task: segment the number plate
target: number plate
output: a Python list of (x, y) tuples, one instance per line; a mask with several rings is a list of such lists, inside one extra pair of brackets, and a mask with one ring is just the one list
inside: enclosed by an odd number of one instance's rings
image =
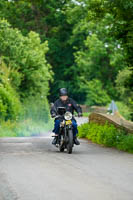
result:
[(72, 122), (73, 121), (70, 120), (66, 121), (66, 125), (72, 124)]

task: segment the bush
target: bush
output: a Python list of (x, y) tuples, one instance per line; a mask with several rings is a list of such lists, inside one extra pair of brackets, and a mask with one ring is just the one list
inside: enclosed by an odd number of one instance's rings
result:
[(8, 90), (2, 86), (0, 86), (0, 117), (2, 120), (6, 120), (10, 119), (11, 120), (17, 120), (19, 117), (22, 110), (21, 108), (21, 104), (20, 104), (19, 100), (15, 94), (11, 89), (9, 90)]
[(133, 153), (133, 135), (127, 135), (127, 133), (122, 130), (117, 129), (112, 125), (107, 124), (103, 125), (99, 125), (95, 123), (88, 123), (81, 125), (79, 128), (79, 137), (82, 138), (86, 138), (98, 144), (101, 144), (108, 147), (115, 147), (120, 150), (126, 151), (132, 153)]
[(8, 67), (2, 62), (0, 64), (0, 119), (3, 120), (17, 120), (22, 112), (22, 107), (18, 96), (16, 91), (15, 90), (12, 86), (10, 78), (9, 79), (10, 73), (10, 68), (6, 68)]

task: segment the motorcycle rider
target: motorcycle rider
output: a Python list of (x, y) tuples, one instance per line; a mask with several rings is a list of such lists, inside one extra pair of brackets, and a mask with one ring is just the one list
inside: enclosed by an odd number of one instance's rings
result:
[[(58, 106), (59, 107), (65, 107), (67, 112), (68, 111), (72, 113), (73, 114), (74, 114), (74, 110), (78, 113), (78, 117), (81, 117), (82, 115), (82, 110), (80, 106), (71, 98), (68, 97), (68, 93), (66, 88), (61, 88), (59, 92), (60, 98), (58, 100), (54, 101), (56, 102), (52, 105), (50, 113), (51, 111), (51, 114), (52, 118), (56, 117), (57, 113)], [(77, 123), (75, 119), (73, 117), (72, 121), (74, 137), (74, 142), (76, 145), (80, 145), (80, 142), (78, 140), (76, 135), (78, 134)], [(55, 135), (56, 136), (58, 136), (61, 120), (56, 118), (55, 121), (53, 133), (54, 131)], [(57, 141), (57, 137), (55, 137), (54, 138), (52, 142), (53, 145), (56, 145)]]

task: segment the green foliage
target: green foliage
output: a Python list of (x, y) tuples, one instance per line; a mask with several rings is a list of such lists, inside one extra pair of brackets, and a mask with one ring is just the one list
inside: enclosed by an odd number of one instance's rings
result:
[[(80, 75), (82, 79), (79, 81), (84, 82), (88, 82), (93, 80), (94, 79), (98, 79), (102, 84), (103, 89), (105, 89), (108, 95), (112, 98), (118, 98), (118, 94), (115, 88), (115, 80), (119, 70), (124, 68), (126, 64), (125, 61), (125, 55), (122, 48), (121, 47), (120, 43), (112, 37), (109, 38), (109, 31), (108, 24), (111, 23), (112, 17), (112, 16), (108, 14), (104, 17), (106, 18), (102, 20), (96, 25), (96, 24), (91, 22), (88, 26), (85, 26), (82, 21), (81, 25), (85, 27), (83, 31), (81, 26), (81, 30), (82, 32), (84, 31), (89, 33), (89, 34), (84, 41), (84, 45), (82, 45), (80, 50), (75, 53), (75, 56)], [(85, 88), (81, 88), (82, 91)], [(87, 24), (86, 20), (84, 23)], [(80, 31), (79, 29), (78, 32)]]
[(17, 120), (19, 116), (21, 109), (21, 105), (17, 97), (15, 97), (15, 94), (13, 90), (11, 89), (8, 90), (2, 86), (0, 86), (0, 118), (5, 120), (10, 119)]
[(106, 92), (102, 87), (102, 83), (98, 80), (94, 79), (92, 81), (86, 82), (87, 83), (82, 86), (81, 84), (82, 89), (83, 87), (85, 92), (86, 92), (87, 96), (86, 95), (86, 100), (85, 104), (91, 106), (96, 105), (101, 106), (105, 105), (110, 102), (110, 99)]
[(133, 99), (133, 90), (129, 87), (127, 86), (130, 85), (129, 82), (131, 83), (130, 80), (131, 78), (132, 80), (132, 73), (131, 69), (125, 68), (125, 69), (120, 71), (117, 76), (116, 82), (117, 90), (119, 91), (119, 95), (120, 95), (122, 101), (126, 103), (128, 105), (130, 105)]
[(14, 120), (14, 122), (9, 120), (8, 121), (4, 122), (6, 121), (1, 122), (0, 129), (0, 137), (17, 137), (18, 136), (16, 132), (14, 130), (16, 126), (16, 122)]
[(88, 123), (81, 125), (79, 128), (79, 137), (82, 138), (86, 138), (98, 144), (101, 144), (108, 147), (115, 147), (120, 150), (126, 151), (132, 153), (133, 153), (133, 135), (127, 135), (124, 131), (116, 129), (113, 125), (106, 124), (104, 125), (100, 125), (93, 123)]
[[(58, 97), (57, 91), (60, 86), (60, 81), (62, 81), (66, 86), (65, 81), (71, 76), (65, 75), (66, 67), (70, 67), (73, 63), (74, 58), (73, 57), (73, 50), (67, 41), (70, 35), (71, 31), (71, 26), (67, 22), (64, 10), (65, 5), (67, 5), (72, 0), (62, 1), (64, 0), (59, 0), (55, 2), (55, 0), (51, 0), (41, 1), (43, 0), (35, 1), (30, 1), (26, 0), (26, 1), (21, 0), (19, 1), (15, 1), (15, 3), (12, 1), (9, 2), (7, 1), (1, 3), (1, 10), (0, 14), (1, 18), (5, 18), (11, 23), (14, 28), (19, 28), (26, 37), (31, 30), (39, 34), (41, 38), (42, 42), (48, 40), (50, 50), (47, 54), (47, 58), (49, 63), (53, 66), (53, 70), (55, 74), (54, 78), (55, 82), (52, 85), (51, 91), (52, 95), (51, 101)], [(40, 55), (42, 59), (44, 58)]]
[(25, 119), (30, 118), (36, 121), (43, 120), (44, 122), (48, 122), (49, 116), (49, 109), (47, 100), (47, 96), (49, 91), (49, 82), (52, 77), (52, 73), (50, 65), (47, 62), (45, 56), (48, 50), (48, 46), (47, 42), (41, 43), (38, 33), (30, 32), (25, 38), (22, 34), (18, 29), (13, 29), (9, 23), (5, 20), (0, 20), (0, 52), (1, 58), (0, 81), (0, 120), (12, 120)]
[[(20, 31), (16, 29), (11, 28), (7, 21), (3, 20), (0, 20), (0, 53), (3, 57), (4, 63), (5, 61), (7, 65), (11, 64), (10, 65), (13, 69), (17, 69), (20, 73), (20, 77), (15, 78), (17, 79), (14, 81), (14, 85), (16, 82), (16, 86), (19, 86), (19, 91), (21, 96), (24, 97), (35, 95), (43, 95), (47, 96), (48, 92), (48, 87), (49, 87), (48, 83), (51, 78), (51, 69), (45, 58), (45, 54), (46, 54), (48, 50), (48, 46), (47, 42), (41, 44), (40, 38), (39, 37), (37, 33), (31, 32), (29, 33), (27, 37), (24, 37)], [(20, 83), (20, 78), (21, 76), (21, 81)]]
[[(106, 105), (110, 99), (124, 102), (133, 110), (133, 74), (128, 70), (132, 67), (133, 59), (132, 53), (133, 51), (133, 5), (132, 0), (119, 0), (115, 1), (105, 0), (78, 0), (74, 1), (70, 0), (44, 0), (34, 1), (24, 0), (14, 1), (0, 0), (0, 18), (5, 20), (0, 20), (0, 55), (10, 70), (9, 76), (11, 89), (7, 89), (3, 83), (1, 94), (8, 96), (6, 102), (10, 102), (13, 96), (20, 102), (26, 106), (24, 108), (25, 112), (24, 117), (34, 115), (34, 119), (44, 119), (44, 114), (47, 121), (48, 115), (47, 94), (52, 102), (58, 97), (58, 89), (61, 87), (68, 87), (69, 95), (80, 103), (91, 105)], [(3, 117), (1, 118), (6, 118), (7, 108), (2, 102), (1, 106)], [(52, 74), (49, 62), (53, 68), (54, 74), (54, 81), (50, 83), (50, 94), (49, 91), (49, 84)], [(16, 118), (17, 114), (14, 114), (14, 119)], [(30, 106), (28, 100), (32, 102)], [(35, 107), (38, 103), (39, 107)]]
[[(119, 92), (120, 98), (122, 102), (127, 105), (127, 109), (126, 106), (122, 107), (121, 111), (123, 116), (127, 119), (129, 119), (133, 121), (133, 77), (132, 68), (126, 68), (122, 70), (118, 73), (116, 81), (116, 87)], [(121, 106), (120, 107), (121, 109)]]
[[(50, 101), (54, 101), (58, 95), (57, 91), (61, 87), (67, 87), (71, 96), (81, 103), (85, 103), (87, 96), (84, 87), (80, 87), (83, 83), (83, 79), (87, 82), (91, 81), (94, 79), (101, 81), (102, 87), (111, 98), (119, 100), (119, 95), (115, 87), (115, 80), (119, 71), (132, 65), (132, 51), (133, 47), (132, 43), (133, 35), (133, 25), (132, 21), (133, 17), (132, 6), (132, 0), (123, 1), (119, 0), (115, 1), (105, 0), (92, 0), (88, 1), (84, 0), (79, 0), (73, 1), (69, 0), (65, 1), (59, 0), (56, 3), (54, 0), (44, 1), (40, 0), (36, 1), (21, 0), (17, 1), (6, 1), (2, 0), (0, 4), (0, 17), (5, 18), (11, 23), (14, 28), (19, 28), (25, 36), (29, 37), (30, 30), (38, 32), (43, 43), (47, 39), (50, 47), (47, 56), (48, 62), (53, 66), (54, 76), (54, 81), (51, 85), (50, 96)], [(24, 77), (21, 83), (24, 91), (23, 95), (28, 94), (26, 85), (29, 84), (31, 93), (35, 93), (29, 83), (33, 82), (36, 87), (41, 87), (38, 81), (37, 86), (33, 79), (33, 75), (35, 75), (37, 79), (40, 74), (36, 73), (31, 75), (31, 73), (28, 74), (27, 69), (24, 69)], [(131, 78), (127, 85), (131, 91), (132, 87), (131, 84), (132, 80)], [(36, 36), (32, 34), (30, 37), (35, 38), (34, 41), (39, 41)], [(32, 56), (33, 55), (30, 51), (26, 49), (26, 52)], [(32, 67), (34, 68), (33, 60), (27, 63), (33, 63)], [(32, 45), (29, 49), (33, 49)], [(131, 105), (132, 100), (131, 98), (130, 103)], [(17, 63), (20, 65), (23, 63)]]
[(119, 113), (127, 120), (131, 120), (131, 115), (132, 111), (130, 107), (128, 106), (123, 102), (116, 102), (116, 104), (118, 108)]
[[(41, 0), (37, 1), (22, 1), (24, 0), (16, 1), (4, 1), (2, 0), (0, 4), (0, 14), (1, 18), (5, 18), (15, 27), (19, 28), (26, 37), (31, 30), (39, 33), (42, 41), (48, 40), (50, 49), (47, 55), (48, 60), (53, 67), (54, 74), (54, 81), (51, 86), (51, 93), (50, 100), (57, 98), (57, 91), (60, 86), (67, 87), (69, 90), (71, 96), (76, 98), (78, 101), (85, 102), (86, 98), (85, 92), (79, 87), (81, 82), (82, 82), (79, 77), (82, 77), (89, 81), (95, 78), (102, 81), (104, 88), (108, 94), (113, 98), (120, 99), (115, 89), (115, 81), (118, 71), (132, 64), (132, 43), (133, 33), (132, 18), (133, 14), (132, 9), (132, 0), (125, 1), (117, 0), (119, 1), (91, 0), (90, 1), (82, 0), (73, 1), (69, 0), (65, 1), (59, 0), (56, 4), (54, 0), (44, 1)], [(74, 59), (74, 54), (76, 55), (76, 59)]]
[(6, 121), (1, 122), (0, 131), (0, 137), (24, 137), (33, 136), (37, 136), (45, 134), (47, 131), (51, 130), (51, 127), (53, 127), (53, 122), (50, 120), (46, 123), (42, 121), (35, 121), (31, 119), (25, 119), (27, 120), (15, 121), (11, 121), (9, 120), (5, 122)]
[[(49, 119), (49, 107), (48, 102), (45, 96), (43, 97), (42, 95), (39, 99), (39, 95), (38, 97), (30, 97), (25, 100), (23, 104), (24, 106), (25, 113), (24, 115), (24, 119), (32, 119), (34, 121), (39, 121), (37, 122), (41, 121), (45, 123), (48, 123)], [(30, 101), (30, 105), (29, 103)]]
[(1, 60), (0, 69), (0, 120), (9, 120), (7, 119), (14, 120), (18, 120), (19, 116), (20, 118), (20, 113), (22, 116), (22, 106), (20, 102), (19, 97), (16, 92), (14, 88), (12, 86), (10, 78), (10, 75), (12, 71), (9, 67), (8, 69), (7, 67)]

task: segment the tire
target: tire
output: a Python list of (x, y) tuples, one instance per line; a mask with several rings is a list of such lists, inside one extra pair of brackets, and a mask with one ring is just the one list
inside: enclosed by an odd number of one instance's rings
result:
[(70, 128), (68, 131), (68, 140), (67, 149), (67, 153), (70, 154), (72, 153), (73, 145), (73, 132)]
[[(59, 151), (62, 152), (64, 152), (64, 148), (65, 149), (63, 144), (61, 144), (59, 146)], [(60, 144), (61, 143), (62, 143), (63, 137), (61, 136)]]
[(64, 152), (64, 147), (60, 147), (60, 152)]

